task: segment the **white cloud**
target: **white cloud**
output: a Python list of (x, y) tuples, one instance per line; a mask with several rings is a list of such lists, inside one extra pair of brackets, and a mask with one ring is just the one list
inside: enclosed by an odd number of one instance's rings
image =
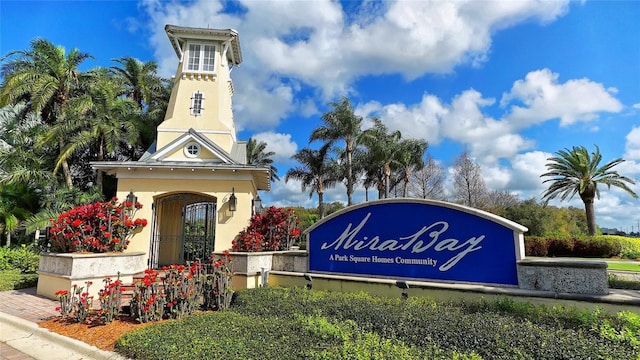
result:
[(296, 96), (300, 89), (291, 82), (300, 81), (320, 91), (325, 100), (350, 92), (352, 82), (360, 76), (382, 74), (400, 74), (409, 80), (429, 73), (448, 72), (461, 63), (480, 63), (485, 59), (491, 44), (491, 33), (529, 19), (546, 24), (567, 12), (568, 1), (469, 2), (415, 1), (402, 1), (379, 4), (365, 2), (357, 7), (359, 12), (346, 17), (340, 3), (328, 0), (316, 1), (240, 1), (241, 13), (224, 13), (225, 5), (222, 1), (201, 0), (185, 3), (146, 0), (141, 3), (150, 19), (151, 43), (162, 75), (170, 76), (174, 73), (178, 60), (164, 32), (165, 24), (194, 27), (233, 28), (240, 32), (244, 62), (234, 75), (236, 124), (239, 129), (264, 129), (278, 125), (279, 121), (295, 110), (308, 115), (314, 112), (308, 101), (296, 102)]
[(522, 128), (551, 119), (560, 118), (560, 124), (564, 126), (573, 124), (579, 121), (589, 121), (595, 119), (600, 112), (612, 112), (616, 113), (622, 111), (622, 104), (611, 95), (618, 91), (606, 90), (602, 84), (594, 82), (588, 79), (573, 79), (563, 83), (558, 83), (559, 74), (553, 73), (548, 68), (528, 73), (525, 79), (516, 81), (510, 92), (503, 95), (501, 102), (501, 106), (505, 107), (514, 100), (520, 102), (526, 106), (512, 105), (510, 109), (510, 113), (507, 118), (517, 127)]
[(542, 192), (547, 188), (543, 183), (544, 179), (540, 177), (546, 170), (547, 159), (554, 155), (541, 151), (533, 151), (517, 155), (511, 160), (512, 176), (507, 187), (509, 189), (518, 191), (523, 198), (537, 197), (539, 198)]
[(640, 160), (640, 127), (633, 127), (631, 131), (626, 135), (625, 153), (623, 158), (627, 160)]
[[(419, 138), (424, 139), (433, 144), (440, 142), (440, 120), (448, 111), (438, 98), (432, 95), (425, 94), (421, 102), (413, 106), (408, 107), (404, 104), (400, 103), (388, 104), (383, 106), (378, 102), (372, 101), (357, 107), (355, 113), (366, 118), (377, 117), (381, 120), (392, 130), (399, 130), (402, 134), (404, 138)], [(364, 128), (370, 127), (370, 124), (365, 123)]]
[(253, 135), (252, 138), (259, 142), (265, 142), (267, 145), (265, 150), (268, 152), (272, 150), (276, 154), (271, 158), (276, 162), (289, 162), (291, 157), (297, 152), (297, 144), (291, 140), (291, 134), (286, 134), (270, 132), (266, 132)]
[(635, 103), (637, 104), (634, 104), (631, 106), (635, 109), (640, 109), (640, 103)]

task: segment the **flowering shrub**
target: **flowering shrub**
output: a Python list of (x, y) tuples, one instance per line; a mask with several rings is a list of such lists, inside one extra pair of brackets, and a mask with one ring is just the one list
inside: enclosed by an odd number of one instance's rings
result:
[(166, 305), (166, 315), (172, 318), (177, 319), (193, 313), (200, 308), (200, 297), (202, 296), (201, 283), (198, 278), (198, 272), (199, 266), (196, 261), (188, 270), (184, 265), (172, 265), (161, 268), (165, 273), (165, 279), (163, 280)]
[(285, 250), (290, 248), (300, 238), (301, 232), (297, 216), (293, 210), (289, 208), (284, 208), (268, 207), (265, 212), (256, 214), (251, 218), (249, 226), (240, 232), (233, 242), (232, 247), (234, 251), (248, 252)]
[(89, 295), (89, 288), (93, 283), (89, 281), (85, 283), (86, 285), (86, 291), (83, 291), (85, 287), (78, 287), (75, 283), (73, 286), (72, 291), (66, 290), (60, 290), (54, 293), (61, 305), (55, 309), (59, 311), (63, 317), (68, 318), (72, 316), (78, 322), (82, 322), (86, 321), (92, 309), (93, 297)]
[(203, 299), (203, 306), (205, 309), (218, 310), (229, 308), (234, 291), (230, 288), (233, 275), (231, 268), (231, 263), (232, 259), (228, 251), (224, 251), (222, 256), (213, 255), (211, 260), (212, 262), (212, 271), (204, 275), (202, 287)]
[(143, 207), (139, 202), (134, 203), (126, 202), (118, 203), (115, 197), (109, 202), (98, 202), (82, 205), (60, 214), (57, 220), (52, 222), (51, 233), (51, 245), (52, 251), (61, 252), (91, 252), (95, 253), (110, 252), (120, 252), (125, 250), (129, 243), (131, 235), (137, 230), (147, 225), (147, 219), (133, 219), (136, 210)]
[(104, 321), (105, 323), (109, 323), (113, 321), (119, 313), (121, 304), (122, 294), (121, 288), (122, 284), (118, 273), (118, 278), (114, 281), (108, 277), (103, 280), (105, 284), (103, 289), (100, 290), (99, 297), (101, 309), (100, 310), (100, 316)]
[(160, 285), (159, 273), (151, 268), (145, 271), (144, 278), (134, 284), (133, 296), (130, 302), (131, 314), (137, 320), (141, 323), (145, 323), (151, 321), (156, 321), (161, 320), (164, 314), (165, 300)]

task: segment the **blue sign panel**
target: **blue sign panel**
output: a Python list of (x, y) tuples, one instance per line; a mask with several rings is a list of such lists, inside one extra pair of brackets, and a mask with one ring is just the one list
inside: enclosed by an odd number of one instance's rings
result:
[(502, 218), (453, 204), (431, 201), (393, 201), (385, 200), (351, 208), (323, 220), (308, 230), (309, 272), (336, 273), (413, 279), (457, 281), (509, 285), (518, 285), (516, 268), (518, 236), (514, 232), (524, 233), (525, 228)]

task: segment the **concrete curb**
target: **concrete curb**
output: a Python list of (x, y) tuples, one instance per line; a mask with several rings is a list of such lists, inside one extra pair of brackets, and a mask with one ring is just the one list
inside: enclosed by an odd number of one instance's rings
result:
[(0, 323), (2, 326), (0, 330), (0, 341), (1, 341), (16, 349), (37, 359), (62, 359), (125, 360), (126, 358), (114, 352), (105, 351), (78, 340), (63, 336), (40, 327), (35, 323), (1, 312), (0, 313)]

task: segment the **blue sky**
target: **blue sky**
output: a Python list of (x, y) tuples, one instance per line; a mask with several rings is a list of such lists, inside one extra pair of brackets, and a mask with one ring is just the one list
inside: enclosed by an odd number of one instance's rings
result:
[[(308, 136), (332, 101), (347, 95), (363, 118), (379, 117), (389, 128), (402, 131), (403, 137), (419, 137), (429, 141), (429, 152), (446, 170), (465, 148), (481, 166), (488, 188), (515, 192), (523, 199), (539, 196), (545, 188), (539, 176), (545, 171), (546, 159), (558, 150), (578, 145), (599, 146), (606, 162), (622, 156), (627, 161), (617, 168), (623, 175), (640, 180), (640, 1), (595, 1), (577, 2), (555, 1), (402, 1), (398, 2), (350, 1), (197, 1), (4, 1), (0, 2), (0, 54), (28, 48), (31, 39), (40, 36), (68, 49), (77, 48), (96, 57), (86, 62), (86, 67), (114, 65), (110, 59), (129, 56), (158, 62), (163, 76), (173, 75), (178, 61), (163, 30), (166, 24), (239, 30), (244, 62), (233, 72), (235, 117), (240, 139), (252, 137), (268, 142), (268, 149), (275, 151), (280, 177), (293, 165), (289, 157), (308, 144)], [(599, 226), (638, 231), (640, 220), (639, 201), (618, 190), (603, 188), (595, 207)], [(317, 198), (301, 193), (299, 183), (279, 181), (263, 197), (267, 204), (315, 206)], [(324, 195), (328, 202), (346, 200), (344, 187), (336, 187)], [(553, 205), (583, 207), (579, 199)], [(364, 200), (364, 189), (357, 190), (355, 201)], [(632, 187), (640, 194), (640, 184)]]

